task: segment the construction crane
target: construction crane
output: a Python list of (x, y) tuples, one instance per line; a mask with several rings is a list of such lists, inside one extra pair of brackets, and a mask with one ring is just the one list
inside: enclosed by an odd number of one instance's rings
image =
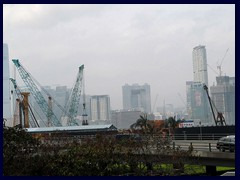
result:
[(88, 119), (87, 118), (88, 116), (86, 112), (86, 104), (85, 89), (85, 79), (83, 75), (82, 85), (83, 95), (83, 106), (82, 121), (82, 125), (88, 125)]
[(225, 53), (221, 61), (217, 66), (217, 69), (219, 69), (219, 76), (221, 76), (222, 75), (221, 66), (223, 62), (223, 60), (224, 60), (229, 49), (230, 48), (228, 48)]
[[(10, 79), (14, 87), (15, 91), (15, 92), (18, 98), (16, 100), (16, 104), (14, 116), (14, 125), (17, 125), (18, 118), (21, 126), (24, 124), (25, 129), (26, 128), (29, 127), (29, 122), (31, 125), (31, 127), (39, 127), (39, 125), (34, 114), (30, 105), (27, 98), (29, 94), (28, 92), (21, 92), (21, 91), (18, 86), (15, 79), (11, 78)], [(24, 123), (22, 123), (22, 117), (21, 113), (22, 109), (24, 113)], [(28, 118), (28, 113), (29, 109), (30, 111), (31, 118)]]
[[(207, 94), (207, 95), (210, 105), (213, 116), (216, 126), (222, 126), (226, 125), (225, 119), (222, 113), (218, 111), (216, 107), (212, 101), (209, 95), (208, 88), (204, 83), (203, 87)], [(217, 118), (213, 109), (213, 107), (214, 107), (217, 113)]]
[(178, 93), (179, 98), (180, 98), (183, 103), (186, 109), (187, 105), (184, 100), (180, 93)]
[(56, 116), (53, 112), (51, 108), (49, 108), (48, 104), (41, 93), (37, 86), (30, 75), (26, 70), (20, 63), (18, 59), (14, 59), (12, 60), (14, 64), (18, 70), (21, 77), (24, 82), (28, 88), (30, 92), (33, 96), (44, 114), (47, 118), (48, 119), (50, 119), (52, 125), (55, 126), (62, 126), (62, 125)]
[(158, 93), (155, 98), (155, 100), (153, 106), (152, 112), (154, 113), (156, 104), (158, 97)]
[[(81, 65), (79, 68), (79, 69), (75, 83), (72, 90), (70, 94), (69, 100), (66, 107), (65, 117), (67, 117), (67, 125), (70, 126), (76, 126), (79, 124), (76, 121), (76, 116), (77, 116), (80, 99), (82, 87), (82, 85), (84, 65)], [(85, 104), (84, 107), (85, 109)]]

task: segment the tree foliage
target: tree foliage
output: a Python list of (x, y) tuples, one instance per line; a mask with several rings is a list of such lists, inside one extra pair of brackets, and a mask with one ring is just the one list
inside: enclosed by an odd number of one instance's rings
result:
[(144, 134), (149, 134), (149, 135), (151, 134), (152, 135), (156, 129), (154, 125), (153, 121), (148, 120), (147, 114), (143, 114), (142, 116), (141, 114), (139, 119), (137, 119), (136, 123), (133, 123), (130, 127), (130, 129), (140, 129), (140, 131)]
[[(86, 138), (79, 141), (70, 141), (66, 139), (64, 134), (57, 134), (59, 135), (48, 137), (52, 140), (47, 142), (42, 142), (38, 139), (34, 138), (23, 129), (17, 126), (15, 127), (6, 127), (4, 124), (3, 131), (3, 172), (4, 176), (119, 176), (126, 175), (145, 176), (152, 172), (159, 175), (172, 175), (172, 170), (170, 169), (153, 167), (154, 164), (158, 164), (167, 163), (161, 161), (161, 153), (171, 153), (174, 155), (170, 158), (169, 163), (173, 160), (179, 165), (188, 156), (187, 153), (178, 149), (174, 150), (163, 144), (157, 145), (154, 139), (145, 139), (140, 142), (132, 139), (128, 139), (121, 141), (117, 140), (113, 135), (96, 135), (95, 138)], [(149, 128), (144, 122), (147, 118), (143, 115), (141, 118), (142, 122), (140, 126), (145, 130)], [(148, 158), (153, 156), (152, 149), (155, 149), (154, 159)]]
[[(3, 126), (3, 171), (4, 175), (21, 175), (26, 169), (22, 165), (26, 164), (24, 162), (26, 162), (25, 159), (27, 159), (32, 155), (37, 152), (39, 145), (40, 147), (40, 142), (27, 133), (26, 132), (26, 131), (19, 126), (11, 127), (6, 127), (4, 123)], [(14, 170), (19, 169), (18, 172)], [(22, 164), (18, 162), (23, 162), (23, 163)]]

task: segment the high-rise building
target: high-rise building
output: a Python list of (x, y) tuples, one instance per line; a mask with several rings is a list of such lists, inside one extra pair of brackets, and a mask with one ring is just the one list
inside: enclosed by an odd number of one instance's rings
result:
[(220, 76), (216, 77), (217, 84), (216, 86), (212, 86), (210, 87), (211, 97), (215, 105), (215, 106), (219, 112), (223, 113), (224, 118), (227, 125), (235, 125), (235, 77), (223, 76)]
[(96, 96), (91, 96), (90, 101), (90, 110), (91, 122), (94, 124), (105, 124), (110, 122), (110, 97), (107, 95), (94, 95)]
[(190, 118), (194, 120), (201, 121), (201, 124), (204, 125), (213, 125), (212, 118), (210, 111), (210, 108), (208, 98), (206, 92), (203, 87), (203, 83), (193, 82), (194, 83), (190, 84), (190, 90), (188, 95), (189, 97), (191, 109), (191, 116)]
[(192, 56), (193, 60), (193, 66), (194, 82), (203, 83), (207, 85), (208, 87), (208, 80), (207, 63), (207, 58), (205, 46), (200, 45), (193, 48)]
[(192, 119), (192, 108), (191, 104), (192, 106), (191, 100), (192, 102), (192, 95), (191, 97), (192, 90), (191, 92), (193, 84), (195, 82), (191, 81), (187, 81), (186, 84), (186, 94), (187, 102), (186, 100), (187, 104), (185, 105), (187, 105), (186, 109), (187, 107), (187, 112), (189, 120), (191, 117)]
[(151, 102), (150, 89), (150, 85), (149, 85), (145, 83), (144, 85), (140, 85), (136, 84), (131, 85), (125, 84), (126, 85), (122, 86), (123, 102), (123, 109), (126, 110), (139, 110), (143, 112), (150, 113), (151, 111)]
[(192, 56), (193, 64), (193, 81), (188, 81), (186, 82), (187, 104), (188, 117), (199, 122), (203, 125), (209, 125), (213, 124), (211, 117), (210, 110), (210, 106), (209, 104), (207, 95), (203, 87), (205, 83), (208, 87), (208, 81), (207, 62), (207, 58), (205, 46), (200, 45), (193, 48)]
[(4, 43), (3, 44), (3, 117), (7, 119), (12, 119), (11, 106), (10, 86), (10, 79), (9, 81), (10, 76), (9, 63), (9, 58), (8, 45)]

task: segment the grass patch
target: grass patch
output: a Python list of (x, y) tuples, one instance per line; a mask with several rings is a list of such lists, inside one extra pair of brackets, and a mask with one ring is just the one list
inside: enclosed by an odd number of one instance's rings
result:
[(233, 167), (226, 167), (218, 166), (216, 167), (217, 171), (234, 171), (236, 169)]

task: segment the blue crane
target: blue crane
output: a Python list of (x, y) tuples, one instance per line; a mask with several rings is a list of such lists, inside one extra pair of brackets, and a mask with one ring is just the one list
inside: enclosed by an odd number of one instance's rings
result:
[(84, 65), (81, 65), (79, 68), (79, 69), (75, 83), (72, 90), (70, 94), (69, 100), (66, 107), (65, 115), (67, 118), (67, 125), (70, 126), (78, 125), (78, 123), (76, 121), (76, 116), (77, 116), (80, 99), (82, 89), (83, 79), (83, 75)]
[(56, 116), (53, 112), (51, 108), (48, 107), (48, 104), (41, 93), (37, 86), (32, 79), (30, 75), (26, 70), (20, 63), (18, 59), (14, 59), (12, 60), (18, 70), (21, 77), (24, 82), (28, 88), (30, 92), (33, 96), (44, 114), (47, 118), (48, 119), (50, 120), (52, 125), (55, 126), (62, 126), (62, 125)]

